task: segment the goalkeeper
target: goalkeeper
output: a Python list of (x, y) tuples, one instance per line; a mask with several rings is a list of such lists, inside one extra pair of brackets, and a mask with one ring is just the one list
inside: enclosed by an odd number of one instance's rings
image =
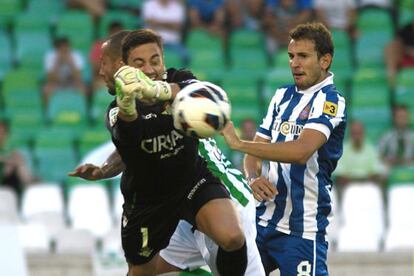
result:
[[(148, 30), (131, 31), (125, 38), (122, 49), (123, 61), (118, 58), (120, 46), (116, 39), (117, 34), (104, 44), (100, 74), (104, 77), (110, 92), (117, 93), (116, 100), (109, 107), (107, 117), (107, 126), (112, 134), (112, 139), (122, 160), (117, 159), (117, 152), (101, 169), (90, 165), (84, 165), (71, 174), (90, 179), (97, 179), (111, 176), (122, 171), (121, 189), (125, 200), (123, 216), (122, 238), (123, 248), (130, 268), (129, 275), (151, 275), (155, 273), (158, 252), (167, 245), (175, 229), (179, 219), (185, 219), (215, 241), (218, 246), (215, 256), (211, 256), (219, 275), (244, 275), (247, 262), (247, 248), (243, 231), (236, 209), (222, 183), (208, 170), (206, 162), (198, 155), (198, 140), (181, 135), (173, 128), (172, 119), (166, 107), (177, 91), (195, 78), (188, 71), (164, 70), (161, 42), (158, 35)], [(130, 67), (122, 67), (123, 62), (140, 68), (147, 76)], [(162, 79), (166, 72), (167, 81), (176, 83), (170, 85), (166, 82), (154, 81)], [(112, 75), (120, 67), (113, 80)], [(180, 263), (173, 264), (181, 269)]]

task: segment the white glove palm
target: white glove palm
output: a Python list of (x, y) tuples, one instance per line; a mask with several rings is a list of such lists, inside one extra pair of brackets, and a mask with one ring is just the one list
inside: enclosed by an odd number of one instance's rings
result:
[(143, 102), (152, 103), (156, 101), (163, 101), (171, 99), (171, 88), (169, 84), (165, 82), (161, 81), (154, 81), (149, 78), (140, 70), (136, 68), (128, 66), (123, 66), (114, 75), (116, 87), (116, 91), (117, 95), (125, 95), (134, 94), (136, 98)]

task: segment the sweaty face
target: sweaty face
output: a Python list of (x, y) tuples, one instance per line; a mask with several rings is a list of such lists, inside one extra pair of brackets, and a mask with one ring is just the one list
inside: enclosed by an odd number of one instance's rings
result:
[(148, 43), (139, 46), (135, 48), (130, 51), (128, 56), (127, 65), (135, 67), (139, 69), (145, 73), (148, 77), (154, 80), (162, 80), (162, 77), (165, 70), (163, 57), (162, 52), (159, 46), (155, 43)]
[(294, 40), (292, 39), (288, 46), (289, 61), (291, 70), (296, 86), (301, 90), (305, 90), (318, 83), (322, 81), (326, 77), (327, 73), (327, 69), (330, 63), (330, 55), (326, 55), (320, 58), (319, 59), (313, 41), (305, 39), (301, 40)]
[(100, 75), (104, 80), (108, 89), (108, 91), (111, 95), (115, 95), (115, 82), (114, 77), (113, 77), (117, 70), (122, 66), (122, 62), (119, 60), (122, 58), (116, 59), (114, 60), (109, 54), (107, 49), (107, 45), (105, 42), (102, 47), (102, 52), (99, 75), (100, 73)]

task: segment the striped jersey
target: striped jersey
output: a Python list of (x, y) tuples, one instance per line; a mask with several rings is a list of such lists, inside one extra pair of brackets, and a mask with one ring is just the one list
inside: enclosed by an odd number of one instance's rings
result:
[(266, 116), (259, 128), (257, 135), (268, 140), (273, 143), (296, 140), (303, 129), (313, 129), (321, 132), (327, 137), (327, 142), (309, 158), (306, 164), (295, 164), (275, 162), (270, 162), (268, 174), (269, 180), (276, 186), (279, 193), (273, 200), (260, 203), (257, 209), (257, 219), (260, 226), (273, 228), (284, 233), (312, 240), (325, 240), (326, 228), (330, 221), (332, 208), (331, 193), (332, 184), (331, 175), (336, 167), (338, 159), (342, 156), (343, 141), (346, 123), (346, 115), (345, 100), (339, 93), (333, 83), (333, 76), (332, 72), (325, 80), (301, 92), (294, 84), (277, 89), (270, 103)]
[(211, 138), (205, 139), (199, 139), (199, 154), (207, 163), (207, 167), (216, 177), (220, 179), (225, 186), (229, 192), (231, 196), (234, 203), (240, 208), (244, 207), (253, 199), (252, 192), (249, 186), (242, 173), (232, 165), (232, 164), (224, 155), (217, 146), (216, 141)]

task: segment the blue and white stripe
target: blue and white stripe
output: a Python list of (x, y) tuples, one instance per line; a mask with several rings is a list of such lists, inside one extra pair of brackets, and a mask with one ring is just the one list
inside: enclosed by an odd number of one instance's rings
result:
[[(258, 223), (262, 226), (275, 228), (279, 231), (312, 240), (325, 240), (325, 230), (330, 220), (332, 205), (330, 193), (332, 185), (331, 175), (336, 166), (338, 160), (342, 154), (342, 145), (345, 129), (346, 119), (345, 100), (338, 92), (333, 84), (333, 74), (331, 73), (324, 81), (304, 91), (298, 91), (297, 87), (293, 85), (277, 89), (270, 103), (267, 114), (258, 131), (257, 135), (269, 140), (273, 143), (296, 140), (303, 129), (313, 129), (321, 132), (327, 137), (327, 142), (316, 152), (310, 158), (305, 165), (270, 162), (269, 171), (269, 179), (277, 188), (279, 193), (274, 200), (261, 203), (258, 207), (257, 212)], [(335, 116), (324, 111), (325, 103), (334, 104), (337, 108)]]

